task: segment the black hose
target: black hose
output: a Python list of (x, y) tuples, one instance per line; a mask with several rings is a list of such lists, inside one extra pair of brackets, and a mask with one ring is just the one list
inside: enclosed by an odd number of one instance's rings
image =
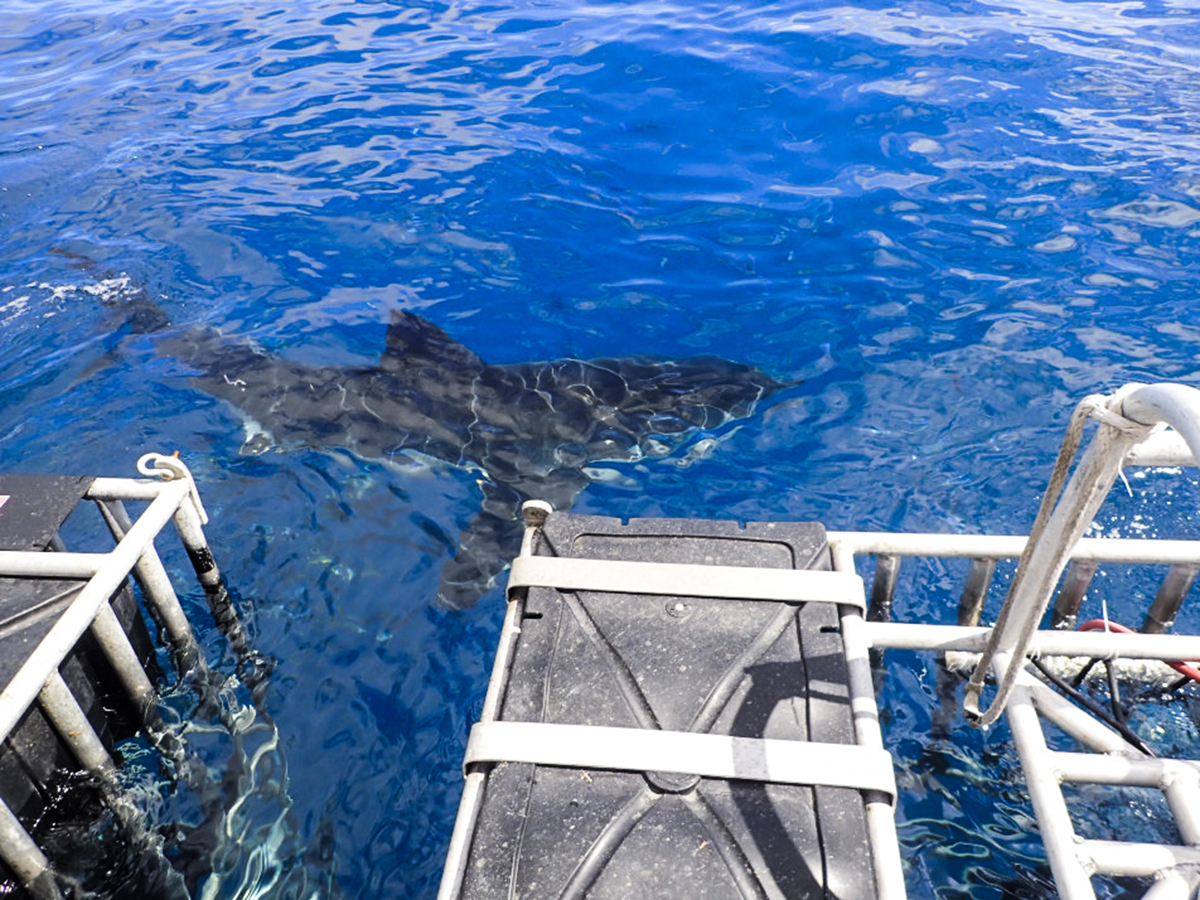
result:
[(1140, 751), (1151, 757), (1155, 756), (1152, 750), (1126, 725), (1118, 721), (1101, 706), (1074, 688), (1063, 679), (1051, 671), (1039, 659), (1031, 658), (1030, 662), (1056, 687), (1067, 696), (1086, 709), (1099, 719), (1107, 724), (1120, 734), (1126, 741)]

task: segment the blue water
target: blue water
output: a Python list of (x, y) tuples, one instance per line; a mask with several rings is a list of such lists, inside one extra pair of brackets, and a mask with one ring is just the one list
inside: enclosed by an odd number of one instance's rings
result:
[[(202, 483), (215, 555), (240, 596), (260, 650), (278, 661), (266, 701), (280, 732), (272, 794), (251, 787), (207, 886), (214, 896), (433, 897), (457, 804), (465, 733), (481, 705), (503, 604), (499, 591), (461, 613), (434, 603), (439, 567), (480, 500), (475, 474), (448, 467), (402, 472), (344, 454), (299, 450), (242, 456), (242, 421), (114, 317), (114, 305), (144, 289), (180, 327), (206, 324), (315, 364), (373, 364), (392, 307), (419, 311), (493, 363), (575, 356), (719, 354), (804, 383), (771, 399), (753, 418), (704, 436), (664, 460), (614, 465), (578, 498), (577, 509), (605, 514), (820, 519), (830, 528), (1018, 532), (1028, 527), (1072, 402), (1131, 380), (1197, 380), (1200, 304), (1200, 15), (1185, 2), (1015, 0), (867, 3), (467, 2), (10, 1), (0, 16), (0, 456), (6, 469), (127, 475), (143, 450), (179, 450)], [(883, 698), (904, 795), (897, 812), (913, 898), (1045, 896), (1047, 872), (1004, 727), (931, 736), (938, 674), (932, 657), (895, 653)], [(1154, 472), (1101, 514), (1107, 534), (1193, 534), (1194, 484), (1190, 478)], [(906, 566), (897, 616), (951, 622), (960, 571), (934, 564)], [(1179, 702), (1155, 723), (1168, 740), (1195, 740), (1194, 726)], [(237, 754), (219, 728), (194, 739), (215, 766)], [(195, 816), (194, 803), (163, 788), (150, 817)], [(1131, 617), (1153, 583), (1109, 601)], [(211, 653), (221, 654), (221, 636), (201, 628)]]

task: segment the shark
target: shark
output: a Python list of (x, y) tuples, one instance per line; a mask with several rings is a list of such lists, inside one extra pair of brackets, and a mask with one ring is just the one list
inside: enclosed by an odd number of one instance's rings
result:
[(491, 589), (521, 545), (520, 505), (527, 499), (547, 500), (555, 509), (567, 509), (591, 480), (588, 468), (599, 462), (625, 462), (666, 454), (697, 434), (752, 415), (758, 403), (787, 386), (753, 366), (710, 355), (665, 360), (639, 355), (584, 360), (571, 358), (492, 365), (434, 323), (408, 310), (393, 310), (379, 364), (338, 367), (310, 365), (267, 350), (252, 342), (229, 339), (213, 328), (195, 328), (160, 340), (158, 349), (192, 369), (191, 380), (201, 391), (227, 401), (247, 420), (252, 445), (344, 449), (364, 460), (400, 461), (414, 454), (480, 472), (481, 505), (459, 536), (454, 555), (443, 562), (437, 600), (451, 608), (468, 607)]

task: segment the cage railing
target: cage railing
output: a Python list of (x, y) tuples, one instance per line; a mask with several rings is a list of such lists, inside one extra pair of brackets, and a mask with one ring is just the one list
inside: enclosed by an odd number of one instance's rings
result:
[[(169, 480), (156, 481), (113, 478), (94, 478), (83, 498), (97, 504), (116, 542), (111, 551), (100, 553), (68, 552), (0, 551), (0, 578), (88, 579), (0, 694), (0, 741), (6, 740), (33, 704), (39, 704), (61, 739), (82, 767), (111, 790), (115, 768), (104, 744), (58, 670), (85, 632), (90, 630), (132, 704), (142, 725), (153, 732), (158, 724), (155, 689), (109, 601), (134, 576), (150, 613), (162, 625), (174, 652), (176, 665), (181, 673), (201, 663), (197, 642), (153, 543), (169, 521), (173, 523), (214, 613), (234, 640), (242, 633), (203, 532), (204, 516), (193, 480), (177, 460), (152, 454), (144, 458)], [(0, 797), (0, 857), (23, 886), (38, 899), (61, 896), (49, 860), (8, 805)], [(149, 506), (133, 521), (123, 505), (128, 501), (147, 501)]]
[[(1200, 883), (1200, 760), (1154, 758), (1132, 734), (1110, 727), (1059, 693), (1028, 669), (1031, 659), (1071, 657), (1178, 662), (1200, 659), (1200, 636), (1168, 633), (1200, 570), (1200, 540), (1081, 538), (1124, 465), (1195, 466), (1200, 446), (1200, 391), (1179, 385), (1128, 386), (1109, 397), (1089, 397), (1078, 406), (1030, 537), (829, 532), (835, 555), (875, 558), (872, 604), (861, 631), (875, 653), (890, 648), (973, 654), (974, 672), (965, 689), (964, 711), (981, 728), (1006, 713), (1059, 895), (1066, 900), (1093, 900), (1092, 875), (1154, 878), (1146, 897), (1158, 900), (1192, 900)], [(1165, 798), (1182, 842), (1084, 840), (1076, 831), (1062, 788), (1064, 782), (1158, 788)], [(1099, 631), (1070, 631), (1099, 565), (1111, 563), (1168, 567), (1138, 633), (1110, 628), (1106, 616)], [(954, 624), (891, 622), (902, 559), (914, 557), (969, 559)], [(978, 625), (998, 561), (1017, 561), (1008, 592), (994, 627)], [(1047, 720), (1084, 747), (1082, 753), (1049, 749), (1042, 722)], [(1099, 418), (1097, 433), (1067, 480), (1087, 419)], [(986, 678), (998, 685), (990, 705), (979, 708)], [(1056, 596), (1051, 628), (1038, 627)], [(1044, 677), (1054, 679), (1043, 664)]]

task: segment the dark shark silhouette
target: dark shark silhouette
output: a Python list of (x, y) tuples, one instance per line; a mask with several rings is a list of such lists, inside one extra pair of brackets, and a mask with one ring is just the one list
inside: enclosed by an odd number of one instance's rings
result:
[(567, 509), (589, 480), (584, 468), (594, 462), (633, 460), (679, 445), (690, 435), (752, 414), (757, 402), (785, 386), (757, 369), (710, 355), (671, 360), (631, 357), (490, 365), (432, 323), (410, 312), (393, 312), (379, 365), (337, 368), (311, 366), (269, 353), (250, 343), (231, 341), (210, 328), (161, 339), (161, 351), (200, 371), (193, 381), (205, 392), (229, 401), (281, 446), (342, 447), (363, 459), (386, 459), (411, 450), (481, 472), (482, 506), (460, 537), (456, 555), (442, 567), (439, 600), (457, 609), (472, 603), (488, 590), (520, 545), (519, 505), (529, 498), (545, 499), (557, 509)]

